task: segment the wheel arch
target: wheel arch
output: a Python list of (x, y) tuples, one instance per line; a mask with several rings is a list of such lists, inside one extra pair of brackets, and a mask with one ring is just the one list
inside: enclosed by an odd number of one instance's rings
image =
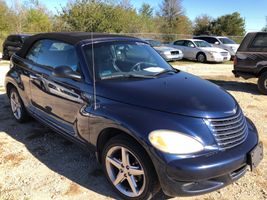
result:
[(12, 88), (13, 88), (17, 89), (15, 85), (13, 83), (9, 82), (6, 84), (6, 93), (9, 98), (10, 96), (10, 92)]
[(129, 132), (118, 128), (110, 127), (108, 128), (106, 128), (101, 131), (97, 139), (96, 149), (97, 151), (97, 158), (100, 163), (101, 163), (101, 155), (106, 143), (112, 138), (119, 135), (126, 137), (133, 141), (137, 144), (146, 152), (152, 163), (153, 163), (151, 158), (150, 155), (147, 150), (143, 145), (145, 142), (139, 140), (135, 137)]
[(257, 77), (260, 77), (261, 75), (262, 74), (266, 72), (267, 72), (267, 66), (263, 66), (259, 71), (257, 74)]
[(195, 59), (197, 59), (197, 57), (201, 54), (202, 54), (207, 58), (206, 54), (204, 53), (206, 52), (201, 51), (196, 54), (196, 58)]

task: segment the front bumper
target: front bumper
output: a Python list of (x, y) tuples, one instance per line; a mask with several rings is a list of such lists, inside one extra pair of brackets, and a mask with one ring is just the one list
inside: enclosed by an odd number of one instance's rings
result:
[(164, 54), (163, 56), (166, 61), (173, 61), (182, 60), (183, 58), (183, 54), (179, 53), (181, 54), (170, 55), (172, 54), (168, 55), (170, 54)]
[(229, 61), (231, 58), (230, 54), (226, 55), (228, 56), (223, 56), (220, 54), (207, 54), (207, 61), (214, 62), (222, 62)]
[(176, 159), (166, 162), (157, 160), (155, 165), (161, 185), (163, 192), (169, 196), (190, 196), (204, 194), (224, 187), (240, 178), (246, 173), (249, 161), (248, 156), (249, 152), (258, 144), (258, 135), (256, 130), (251, 130), (250, 128), (246, 141), (238, 146), (228, 150), (216, 152), (209, 155), (205, 155), (192, 158)]

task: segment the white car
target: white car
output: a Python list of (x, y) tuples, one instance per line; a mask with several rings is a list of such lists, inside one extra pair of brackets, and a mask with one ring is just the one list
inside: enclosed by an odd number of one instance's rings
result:
[(221, 36), (197, 36), (193, 38), (203, 40), (209, 43), (215, 47), (221, 48), (226, 50), (230, 53), (232, 58), (234, 57), (236, 53), (238, 48), (239, 48), (240, 44), (238, 44), (232, 40), (227, 37)]
[(151, 45), (149, 46), (151, 46), (167, 61), (175, 61), (183, 59), (183, 52), (176, 48), (171, 48), (173, 47), (166, 46), (159, 41), (150, 39), (142, 39), (145, 41)]
[(227, 51), (220, 48), (214, 47), (205, 41), (196, 39), (187, 39), (183, 40), (178, 40), (170, 44), (170, 46), (178, 49), (182, 51), (184, 55), (184, 58), (191, 60), (197, 60), (198, 62), (202, 62), (202, 63), (207, 61), (212, 62), (220, 62), (229, 61), (231, 57), (230, 53)]

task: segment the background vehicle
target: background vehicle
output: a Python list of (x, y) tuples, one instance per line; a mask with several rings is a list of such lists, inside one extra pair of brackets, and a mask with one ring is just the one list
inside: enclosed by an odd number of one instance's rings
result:
[(9, 60), (12, 55), (16, 52), (21, 49), (24, 42), (27, 37), (29, 37), (29, 35), (23, 34), (19, 34), (15, 35), (9, 35), (6, 39), (3, 44), (3, 50), (2, 59), (5, 60)]
[(194, 39), (187, 39), (183, 40), (178, 40), (170, 44), (171, 46), (179, 49), (183, 52), (184, 56), (184, 58), (191, 60), (197, 60), (198, 62), (202, 62), (202, 63), (207, 61), (216, 62), (222, 62), (230, 60), (230, 56), (229, 52), (219, 48), (213, 47), (208, 43), (202, 40)]
[(180, 50), (167, 46), (164, 45), (159, 41), (148, 39), (142, 39), (144, 40), (150, 44), (166, 61), (172, 61), (179, 60), (183, 59), (183, 52)]
[(97, 157), (110, 184), (125, 200), (149, 199), (161, 189), (169, 196), (181, 195), (186, 196), (201, 194), (215, 190), (225, 186), (242, 177), (246, 173), (248, 165), (254, 169), (262, 159), (262, 145), (259, 141), (257, 131), (252, 122), (244, 116), (242, 111), (237, 102), (232, 96), (216, 85), (184, 72), (174, 69), (148, 44), (137, 38), (105, 34), (75, 33), (47, 33), (33, 36), (28, 39), (21, 50), (14, 55), (11, 60), (11, 69), (7, 74), (5, 83), (7, 94), (10, 99), (11, 110), (16, 120), (23, 123), (27, 118), (27, 113), (71, 140), (77, 142), (85, 148), (89, 148), (96, 152)]
[(228, 51), (230, 54), (232, 59), (234, 57), (239, 46), (236, 42), (232, 40), (227, 37), (219, 36), (195, 36), (194, 39), (198, 39), (203, 40), (211, 44), (215, 47), (221, 48)]
[(255, 77), (258, 78), (258, 87), (261, 93), (266, 94), (267, 94), (267, 32), (254, 32), (252, 33), (248, 33), (244, 39), (243, 40), (237, 52), (234, 62), (234, 68), (233, 73), (234, 73), (236, 77), (242, 77), (246, 79)]

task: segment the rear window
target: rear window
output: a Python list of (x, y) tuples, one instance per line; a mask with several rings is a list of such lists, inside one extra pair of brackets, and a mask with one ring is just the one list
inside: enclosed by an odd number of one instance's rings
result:
[(253, 41), (251, 46), (255, 48), (267, 48), (267, 34), (261, 33), (259, 35), (258, 33)]

